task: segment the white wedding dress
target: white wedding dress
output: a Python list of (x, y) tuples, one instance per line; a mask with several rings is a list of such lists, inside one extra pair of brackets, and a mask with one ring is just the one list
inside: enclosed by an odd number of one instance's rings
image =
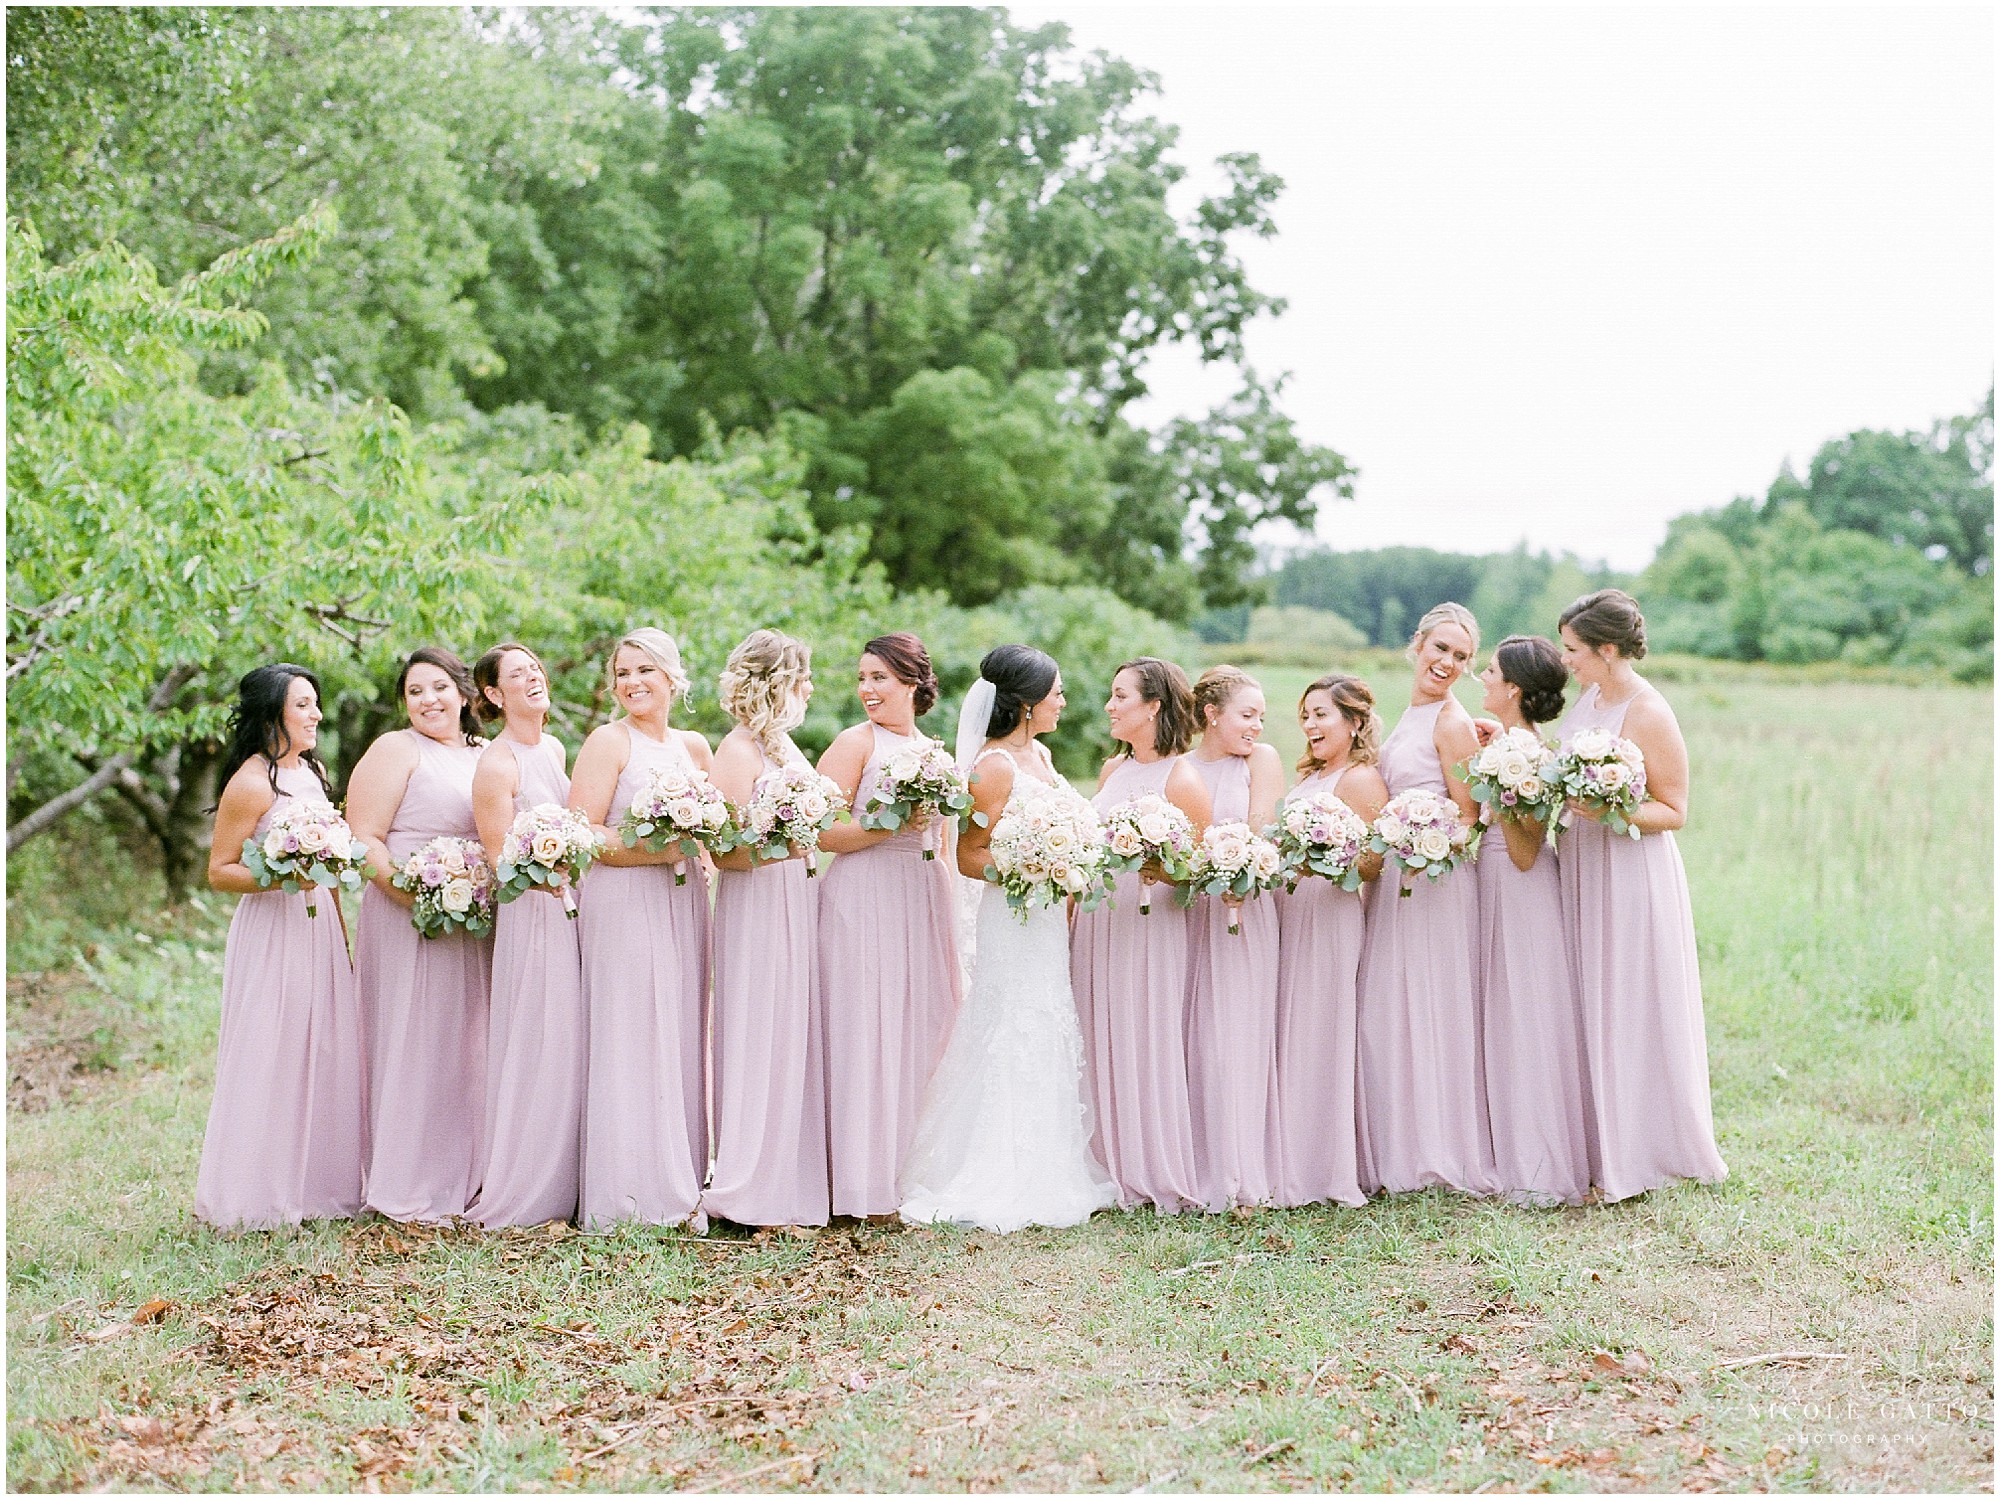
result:
[[(1023, 924), (996, 885), (981, 882), (969, 989), (940, 1063), (930, 1083), (901, 1180), (901, 1217), (912, 1222), (951, 1222), (1004, 1233), (1032, 1225), (1073, 1226), (1116, 1201), (1116, 1187), (1092, 1152), (1090, 1111), (1084, 1089), (1082, 1041), (1071, 990), (1067, 917), (1062, 906), (1030, 912)], [(1078, 798), (1066, 782), (1043, 783), (1018, 764), (1001, 822), (1037, 798)]]

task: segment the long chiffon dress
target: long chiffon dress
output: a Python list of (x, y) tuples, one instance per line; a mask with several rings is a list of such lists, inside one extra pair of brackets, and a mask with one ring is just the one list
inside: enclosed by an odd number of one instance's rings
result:
[[(623, 1220), (706, 1229), (700, 1198), (709, 1155), (704, 1065), (709, 983), (709, 888), (703, 866), (697, 858), (675, 866), (593, 866), (579, 894), (583, 997), (589, 1019), (580, 1221), (585, 1228), (604, 1228)], [(614, 826), (657, 769), (694, 772), (695, 764), (677, 733), (657, 741), (628, 723), (629, 757), (617, 781), (606, 821)]]
[(1477, 955), (1488, 1108), (1497, 1191), (1519, 1201), (1543, 1205), (1580, 1202), (1589, 1190), (1589, 1168), (1583, 1100), (1583, 1064), (1576, 999), (1562, 916), (1562, 892), (1555, 851), (1545, 845), (1530, 870), (1520, 871), (1510, 856), (1502, 828), (1489, 827), (1478, 857), (1479, 941)]
[[(1367, 895), (1365, 934), (1357, 982), (1358, 1160), (1362, 1188), (1400, 1193), (1438, 1185), (1481, 1194), (1492, 1190), (1492, 1167), (1473, 953), (1478, 931), (1477, 881), (1463, 866), (1435, 881), (1389, 866)], [(1409, 707), (1381, 747), (1381, 770), (1392, 796), (1420, 787), (1446, 795), (1446, 782), (1433, 737), (1445, 700)]]
[[(214, 1089), (195, 1190), (195, 1216), (220, 1228), (270, 1228), (311, 1219), (351, 1217), (362, 1209), (367, 1129), (365, 1037), (342, 921), (333, 892), (316, 891), (317, 917), (308, 915), (307, 893), (271, 889), (241, 896), (228, 929), (223, 968), (220, 1035)], [(304, 764), (277, 770), (278, 798), (257, 822), (253, 836), (260, 840), (288, 800), (325, 804), (328, 800), (313, 770)]]
[[(1309, 874), (1292, 891), (1277, 893), (1280, 936), (1276, 1038), (1275, 1133), (1278, 1151), (1276, 1201), (1280, 1206), (1297, 1207), (1328, 1200), (1356, 1207), (1365, 1202), (1358, 1171), (1356, 1082), (1357, 975), (1364, 939), (1363, 895)], [(1329, 773), (1319, 771), (1303, 778), (1289, 795), (1293, 798), (1334, 791), (1348, 766)]]
[[(832, 1213), (857, 1216), (894, 1214), (902, 1201), (897, 1179), (913, 1138), (925, 1090), (948, 1039), (961, 996), (948, 858), (924, 858), (926, 842), (940, 842), (936, 819), (929, 830), (905, 830), (863, 850), (839, 855), (819, 882), (819, 1000), (827, 1052), (827, 1099)], [(870, 724), (874, 744), (858, 784), (855, 807), (865, 806), (887, 757), (922, 740)]]
[(708, 1215), (751, 1226), (818, 1226), (829, 1219), (825, 1043), (817, 994), (818, 945), (817, 896), (803, 859), (793, 858), (747, 870), (719, 870), (714, 917), (713, 1110), (715, 1155), (703, 1204)]
[[(370, 883), (362, 894), (356, 938), (356, 979), (369, 1039), (371, 1131), (366, 1207), (391, 1219), (436, 1223), (464, 1214), (479, 1186), (484, 1150), (485, 1077), (494, 938), (457, 931), (426, 939), (412, 924), (409, 911)], [(446, 745), (414, 729), (404, 729), (420, 755), (386, 836), (389, 855), (398, 864), (436, 837), (477, 839), (470, 789), (482, 747), (462, 741)]]
[[(1141, 875), (1126, 871), (1116, 876), (1115, 903), (1077, 914), (1071, 937), (1072, 984), (1083, 1036), (1097, 1151), (1118, 1187), (1122, 1207), (1151, 1202), (1161, 1214), (1204, 1206), (1195, 1166), (1186, 1059), (1186, 1022), (1189, 916), (1164, 885), (1156, 888), (1149, 915), (1140, 911)], [(1163, 795), (1177, 756), (1142, 764), (1128, 756), (1118, 762), (1092, 801), (1100, 816), (1141, 795)]]
[[(1240, 932), (1229, 933), (1230, 909), (1217, 897), (1200, 895), (1191, 910), (1187, 1031), (1187, 1065), (1195, 1167), (1201, 1200), (1209, 1209), (1271, 1204), (1275, 1196), (1275, 1113), (1280, 921), (1274, 892), (1254, 896), (1237, 909)], [(1249, 820), (1250, 760), (1231, 754), (1212, 761), (1188, 757), (1209, 788), (1215, 823)]]
[[(1563, 919), (1574, 966), (1586, 1073), (1585, 1101), (1592, 1179), (1610, 1202), (1626, 1198), (1679, 1178), (1719, 1182), (1727, 1173), (1714, 1141), (1702, 1000), (1691, 905), (1683, 864), (1673, 834), (1615, 835), (1595, 820), (1574, 817), (1559, 835)], [(1586, 689), (1560, 726), (1563, 743), (1590, 726), (1620, 735), (1630, 701), (1606, 707), (1594, 686)]]
[[(535, 889), (500, 907), (496, 923), (486, 1105), (487, 1154), (482, 1185), (470, 1215), (488, 1228), (572, 1219), (577, 1213), (587, 1040), (578, 927), (557, 895)], [(568, 783), (561, 746), (546, 735), (530, 748), (502, 736), (485, 753), (515, 755), (520, 772), (514, 814), (544, 803), (567, 805)]]

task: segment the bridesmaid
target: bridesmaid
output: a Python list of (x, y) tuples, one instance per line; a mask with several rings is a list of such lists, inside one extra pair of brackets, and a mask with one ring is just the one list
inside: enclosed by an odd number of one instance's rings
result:
[[(1123, 1207), (1150, 1201), (1161, 1214), (1204, 1205), (1195, 1164), (1186, 1057), (1189, 913), (1164, 894), (1146, 915), (1140, 911), (1141, 882), (1152, 874), (1129, 872), (1118, 875), (1114, 903), (1076, 916), (1071, 943), (1072, 983), (1081, 1025), (1097, 1138), (1093, 1143), (1117, 1184)], [(1118, 668), (1106, 707), (1113, 739), (1128, 747), (1104, 765), (1093, 804), (1101, 815), (1141, 795), (1160, 794), (1191, 817), (1198, 837), (1209, 820), (1210, 798), (1201, 776), (1184, 758), (1196, 727), (1193, 695), (1181, 668), (1155, 658), (1139, 658)]]
[(381, 735), (364, 754), (349, 780), (348, 821), (356, 836), (368, 845), (373, 875), (362, 895), (356, 942), (356, 981), (369, 1041), (371, 1134), (366, 1206), (388, 1219), (437, 1223), (463, 1214), (479, 1185), (483, 1154), (485, 1077), (493, 940), (460, 932), (425, 939), (410, 923), (413, 897), (389, 883), (399, 863), (436, 837), (478, 838), (471, 793), (483, 746), (473, 712), (475, 694), (467, 667), (452, 651), (423, 646), (406, 660), (395, 686), (410, 726)]
[[(822, 846), (838, 856), (819, 886), (819, 995), (827, 1061), (832, 1214), (894, 1219), (900, 1204), (898, 1175), (913, 1138), (924, 1090), (945, 1046), (961, 995), (949, 880), (950, 858), (925, 860), (926, 844), (943, 844), (944, 828), (934, 820), (932, 826), (877, 833), (844, 821), (825, 831)], [(858, 692), (868, 720), (841, 732), (818, 765), (858, 810), (875, 787), (884, 760), (902, 748), (924, 742), (915, 721), (935, 705), (939, 684), (920, 638), (900, 632), (870, 640), (858, 661)]]
[[(1482, 811), (1490, 821), (1478, 859), (1479, 943), (1476, 955), (1488, 1106), (1497, 1189), (1515, 1201), (1544, 1206), (1582, 1201), (1590, 1187), (1577, 1008), (1562, 918), (1562, 894), (1553, 850), (1546, 847), (1546, 828), (1534, 819), (1493, 818), (1491, 806)], [(1485, 709), (1506, 729), (1536, 729), (1561, 715), (1567, 673), (1554, 645), (1540, 636), (1511, 636), (1501, 642), (1481, 675)]]
[[(486, 1153), (482, 1184), (469, 1215), (488, 1228), (572, 1219), (577, 1214), (586, 1042), (578, 927), (554, 892), (539, 887), (500, 907), (496, 923), (485, 1110)], [(481, 755), (473, 786), (474, 813), (488, 860), (497, 869), (504, 837), (520, 813), (540, 804), (566, 805), (569, 791), (564, 747), (544, 729), (550, 706), (545, 669), (528, 648), (511, 642), (490, 648), (473, 666), (480, 718), (504, 725)]]
[(1680, 1177), (1719, 1182), (1727, 1172), (1714, 1141), (1700, 982), (1690, 900), (1673, 831), (1685, 825), (1689, 793), (1688, 757), (1676, 718), (1661, 694), (1633, 670), (1646, 651), (1644, 620), (1635, 601), (1621, 590), (1605, 589), (1578, 599), (1561, 614), (1562, 660), (1584, 689), (1560, 730), (1564, 742), (1590, 726), (1633, 740), (1644, 755), (1648, 798), (1634, 819), (1643, 837), (1614, 836), (1587, 810), (1573, 805), (1559, 842), (1561, 891), (1581, 1015), (1592, 1178), (1608, 1202), (1624, 1199)]
[[(1399, 1193), (1437, 1184), (1479, 1194), (1492, 1191), (1492, 1167), (1472, 957), (1478, 925), (1476, 876), (1460, 869), (1434, 882), (1390, 869), (1373, 887), (1366, 904), (1365, 938), (1358, 976), (1358, 1158), (1362, 1188)], [(1416, 668), (1411, 701), (1381, 750), (1382, 773), (1391, 795), (1421, 787), (1452, 798), (1464, 823), (1472, 823), (1478, 809), (1453, 769), (1475, 754), (1479, 743), (1470, 716), (1450, 693), (1478, 647), (1478, 627), (1469, 610), (1447, 601), (1421, 618), (1410, 649)]]
[[(606, 668), (607, 683), (624, 715), (592, 732), (579, 751), (568, 803), (601, 831), (606, 849), (578, 896), (584, 1009), (589, 1018), (580, 1201), (583, 1228), (604, 1228), (625, 1220), (706, 1230), (700, 1199), (709, 1153), (704, 1069), (709, 977), (709, 881), (700, 860), (688, 862), (677, 847), (660, 853), (625, 846), (614, 826), (656, 770), (708, 773), (713, 761), (704, 736), (669, 726), (669, 710), (689, 686), (676, 641), (658, 628), (641, 627), (616, 642)], [(685, 884), (675, 884), (675, 868), (684, 866)]]
[[(780, 1227), (805, 1235), (829, 1219), (825, 1044), (817, 993), (817, 902), (801, 857), (754, 865), (745, 850), (720, 857), (714, 916), (713, 1108), (715, 1156), (703, 1205), (706, 1213), (741, 1224)], [(735, 647), (719, 680), (721, 703), (737, 722), (715, 753), (713, 781), (734, 806), (744, 807), (759, 776), (781, 763), (808, 764), (788, 734), (803, 721), (812, 689), (809, 647), (775, 630), (757, 630)]]
[[(1287, 1208), (1329, 1201), (1360, 1207), (1365, 1201), (1358, 1170), (1356, 1082), (1357, 978), (1364, 937), (1363, 896), (1310, 874), (1278, 899), (1280, 935), (1277, 1005), (1275, 1131), (1280, 1155), (1276, 1201)], [(1381, 727), (1370, 688), (1358, 677), (1331, 672), (1306, 687), (1297, 710), (1306, 745), (1292, 797), (1332, 791), (1365, 821), (1372, 822), (1389, 798), (1378, 764)], [(1361, 868), (1365, 879), (1379, 876), (1381, 856), (1364, 855)]]
[[(1201, 895), (1192, 909), (1187, 1020), (1187, 1062), (1197, 1184), (1204, 1204), (1212, 1210), (1274, 1202), (1276, 1165), (1274, 1131), (1279, 924), (1276, 899), (1265, 895), (1240, 904), (1238, 934), (1229, 933), (1230, 905), (1220, 898)], [(1267, 704), (1259, 683), (1239, 669), (1225, 664), (1207, 670), (1192, 688), (1201, 737), (1187, 760), (1205, 782), (1215, 822), (1238, 821), (1261, 833), (1272, 823), (1284, 783), (1284, 769), (1276, 749), (1260, 741)]]
[(367, 1128), (365, 1039), (339, 906), (332, 894), (318, 893), (319, 917), (309, 915), (305, 893), (261, 888), (240, 857), (245, 840), (265, 835), (272, 817), (288, 800), (329, 805), (330, 788), (315, 749), (321, 716), (318, 679), (303, 666), (281, 663), (256, 668), (241, 678), (209, 857), (209, 882), (214, 890), (242, 895), (230, 924), (224, 958), (220, 1033), (215, 1083), (196, 1185), (194, 1213), (218, 1228), (269, 1228), (320, 1218), (350, 1218), (362, 1208)]

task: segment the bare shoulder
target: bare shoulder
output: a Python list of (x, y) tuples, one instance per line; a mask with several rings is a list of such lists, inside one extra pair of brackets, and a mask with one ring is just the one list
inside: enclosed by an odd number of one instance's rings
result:
[(1115, 755), (1105, 760), (1101, 767), (1098, 779), (1098, 786), (1101, 790), (1113, 769), (1126, 758), (1122, 755)]
[(612, 720), (590, 732), (579, 751), (579, 759), (584, 755), (614, 757), (621, 763), (629, 758), (631, 747), (631, 730), (623, 720)]
[(1668, 729), (1678, 733), (1677, 717), (1664, 695), (1650, 683), (1645, 683), (1626, 712), (1626, 727), (1638, 729)]
[(367, 773), (389, 774), (413, 770), (420, 759), (420, 750), (410, 733), (402, 729), (395, 729), (378, 736), (368, 747), (357, 764), (353, 774), (357, 776)]
[(844, 747), (850, 750), (859, 749), (864, 746), (872, 746), (874, 725), (869, 721), (864, 720), (842, 730), (829, 748)]
[(501, 778), (511, 782), (518, 777), (518, 764), (511, 745), (505, 742), (501, 736), (497, 736), (486, 742), (481, 752), (475, 772), (475, 778), (489, 780)]
[(1284, 772), (1282, 760), (1275, 746), (1261, 741), (1254, 745), (1249, 758), (1253, 772), (1261, 769), (1283, 776)]
[(1374, 794), (1386, 801), (1390, 792), (1386, 780), (1376, 765), (1354, 765), (1342, 779), (1341, 786), (1344, 791), (1351, 783), (1355, 791)]
[(675, 730), (684, 747), (698, 762), (705, 763), (712, 758), (713, 750), (705, 735), (699, 731), (690, 729)]
[(225, 803), (260, 814), (277, 800), (277, 795), (271, 786), (269, 764), (260, 756), (253, 756), (238, 767), (223, 790), (218, 805)]

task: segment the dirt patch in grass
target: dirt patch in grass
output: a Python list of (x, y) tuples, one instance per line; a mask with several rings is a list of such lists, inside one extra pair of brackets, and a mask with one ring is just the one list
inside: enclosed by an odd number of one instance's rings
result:
[(7, 982), (8, 1058), (7, 1108), (12, 1112), (44, 1113), (91, 1080), (117, 1067), (116, 1036), (89, 981), (71, 970), (10, 976)]

